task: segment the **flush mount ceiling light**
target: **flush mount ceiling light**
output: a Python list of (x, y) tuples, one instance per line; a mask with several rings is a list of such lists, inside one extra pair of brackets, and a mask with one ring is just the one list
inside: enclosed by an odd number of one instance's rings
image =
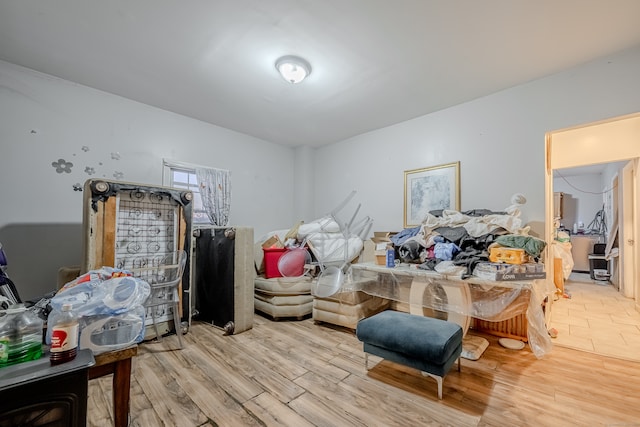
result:
[(293, 56), (283, 56), (277, 60), (275, 66), (284, 79), (293, 84), (301, 83), (311, 72), (311, 66), (307, 61), (299, 57)]

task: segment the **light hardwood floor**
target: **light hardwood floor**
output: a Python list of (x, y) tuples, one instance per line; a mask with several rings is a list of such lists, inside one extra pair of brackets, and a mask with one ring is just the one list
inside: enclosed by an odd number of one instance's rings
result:
[[(414, 370), (383, 360), (367, 373), (364, 367), (364, 357), (361, 344), (351, 331), (307, 320), (274, 322), (256, 314), (253, 329), (233, 336), (223, 336), (221, 329), (196, 322), (184, 338), (185, 347), (175, 351), (176, 336), (166, 337), (162, 343), (143, 343), (133, 362), (131, 393), (131, 426), (503, 426), (640, 426), (640, 363), (610, 358), (558, 346), (542, 359), (537, 359), (528, 348), (519, 351), (502, 348), (495, 337), (484, 335), (491, 343), (479, 361), (462, 360), (462, 372), (453, 369), (445, 379), (443, 400), (436, 399), (436, 382)], [(111, 377), (107, 376), (89, 382), (88, 426), (112, 426), (111, 393)]]

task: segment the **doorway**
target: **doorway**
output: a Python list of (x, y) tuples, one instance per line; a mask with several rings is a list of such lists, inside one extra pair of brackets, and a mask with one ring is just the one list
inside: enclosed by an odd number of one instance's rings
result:
[[(560, 231), (564, 231), (558, 238), (562, 241), (567, 241), (573, 260), (573, 268), (566, 264), (565, 269), (581, 272), (588, 272), (593, 277), (594, 272), (603, 273), (602, 269), (609, 266), (608, 271), (612, 283), (618, 287), (618, 257), (614, 255), (618, 252), (618, 221), (613, 221), (623, 212), (618, 194), (622, 186), (618, 183), (625, 161), (564, 168), (553, 170), (554, 212), (555, 227)], [(610, 245), (609, 252), (614, 254), (610, 260), (596, 259), (592, 255), (596, 253), (604, 254), (608, 241)]]
[[(638, 231), (636, 227), (639, 209), (637, 166), (640, 150), (640, 114), (636, 114), (574, 128), (548, 133), (546, 140), (546, 221), (545, 229), (548, 241), (552, 241), (555, 230), (553, 219), (553, 174), (556, 169), (580, 167), (606, 162), (623, 162), (626, 166), (620, 170), (616, 179), (622, 183), (621, 197), (618, 202), (620, 214), (611, 219), (610, 239), (617, 239), (620, 249), (619, 275), (622, 293), (630, 299), (630, 306), (638, 310), (639, 281), (638, 264), (638, 252), (634, 244), (637, 239)], [(625, 328), (611, 321), (612, 314), (608, 314), (598, 323), (596, 314), (592, 319), (581, 319), (582, 322), (589, 323), (601, 330), (610, 327), (610, 331), (604, 335), (608, 337), (620, 336)], [(626, 336), (626, 341), (632, 340), (635, 347), (640, 346), (640, 335), (633, 337)], [(547, 263), (549, 271), (553, 272), (553, 263)], [(581, 295), (585, 289), (590, 292), (589, 286), (580, 288)], [(590, 350), (577, 345), (567, 345), (576, 348)], [(580, 326), (575, 324), (573, 329), (580, 332)], [(585, 276), (576, 278), (584, 283)], [(638, 311), (630, 310), (633, 315), (639, 315)], [(558, 317), (562, 308), (558, 302)], [(553, 324), (550, 313), (549, 324)], [(598, 352), (598, 348), (592, 348), (593, 352)], [(602, 348), (611, 347), (600, 344)]]

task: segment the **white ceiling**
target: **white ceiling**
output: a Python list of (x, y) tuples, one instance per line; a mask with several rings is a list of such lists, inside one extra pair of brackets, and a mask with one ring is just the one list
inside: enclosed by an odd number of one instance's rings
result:
[[(0, 0), (0, 59), (101, 90), (281, 144), (320, 146), (436, 111), (536, 79), (640, 44), (640, 0), (192, 0), (188, 1), (170, 0)], [(309, 79), (298, 85), (290, 85), (277, 74), (274, 65), (277, 57), (290, 54), (301, 55), (314, 67)]]

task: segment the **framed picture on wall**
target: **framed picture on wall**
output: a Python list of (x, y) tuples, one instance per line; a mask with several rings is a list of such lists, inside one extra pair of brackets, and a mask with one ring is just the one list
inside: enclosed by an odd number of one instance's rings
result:
[(404, 171), (404, 228), (416, 227), (422, 223), (429, 211), (445, 209), (460, 210), (460, 161), (436, 166)]

